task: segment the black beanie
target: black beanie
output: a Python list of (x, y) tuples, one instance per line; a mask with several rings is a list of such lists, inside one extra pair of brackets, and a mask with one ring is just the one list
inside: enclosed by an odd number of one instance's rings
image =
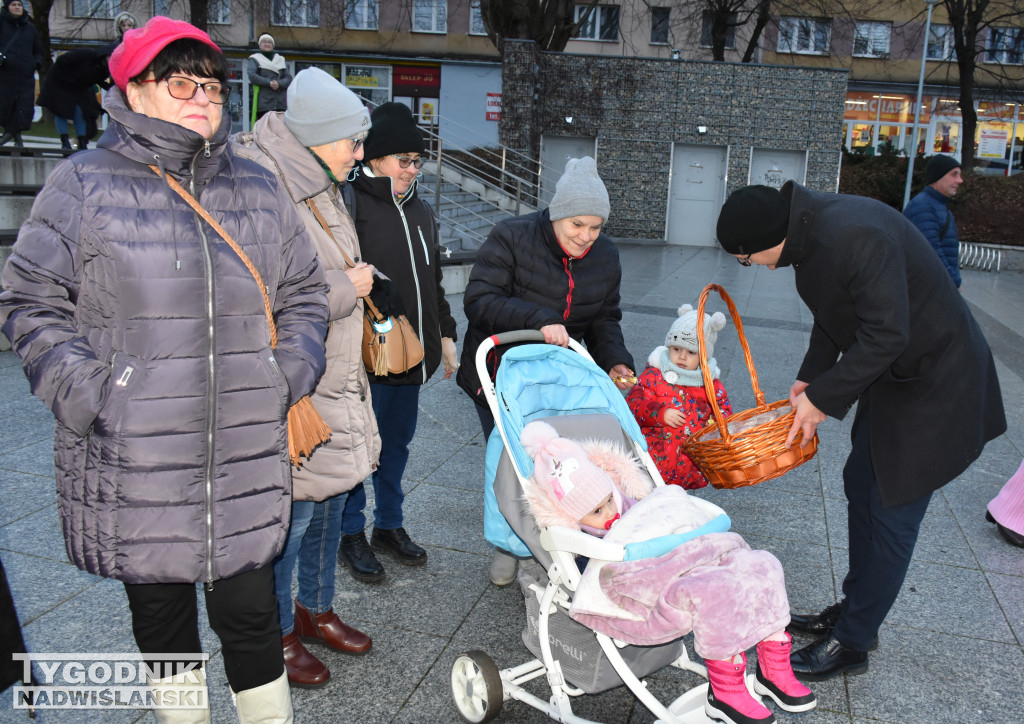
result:
[(424, 154), (425, 146), (422, 132), (416, 124), (411, 111), (406, 105), (396, 102), (387, 102), (376, 108), (371, 115), (371, 128), (364, 142), (364, 159), (368, 161), (392, 154), (415, 153)]
[(738, 189), (729, 196), (721, 210), (716, 227), (718, 241), (725, 251), (734, 255), (749, 255), (772, 248), (783, 242), (786, 238), (789, 218), (789, 205), (777, 189), (762, 185), (752, 185)]
[(954, 158), (950, 156), (941, 154), (937, 154), (929, 158), (926, 164), (924, 180), (925, 185), (929, 185), (939, 180), (952, 170), (962, 165)]

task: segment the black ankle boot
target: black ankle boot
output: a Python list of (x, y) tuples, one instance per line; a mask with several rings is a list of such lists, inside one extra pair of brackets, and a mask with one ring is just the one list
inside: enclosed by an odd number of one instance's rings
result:
[(363, 532), (353, 535), (343, 535), (338, 552), (339, 563), (346, 567), (354, 579), (365, 582), (374, 582), (382, 580), (385, 576), (385, 571), (377, 559), (370, 547)]
[(384, 530), (374, 527), (370, 541), (370, 545), (373, 550), (379, 552), (386, 552), (390, 554), (400, 563), (407, 565), (421, 565), (427, 561), (427, 552), (411, 540), (403, 527), (391, 530)]
[(73, 150), (70, 139), (68, 134), (60, 134), (61, 148), (64, 150)]
[(78, 150), (85, 150), (88, 146), (88, 139), (84, 136), (78, 136)]

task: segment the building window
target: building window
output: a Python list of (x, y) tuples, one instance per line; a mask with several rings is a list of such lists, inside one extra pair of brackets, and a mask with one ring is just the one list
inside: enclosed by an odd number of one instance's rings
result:
[(319, 0), (272, 0), (272, 24), (280, 26), (319, 27)]
[(470, 23), (469, 34), (474, 35), (487, 35), (486, 27), (483, 21), (480, 4), (480, 0), (474, 0), (471, 4)]
[(989, 31), (988, 42), (985, 57), (985, 63), (999, 63), (1005, 65), (1019, 65), (1024, 64), (1024, 29), (1007, 27), (992, 27)]
[(670, 15), (670, 8), (666, 7), (651, 7), (651, 29), (650, 44), (669, 44)]
[(345, 5), (344, 28), (358, 30), (372, 30), (378, 28), (378, 0), (346, 0)]
[(926, 57), (930, 60), (950, 60), (956, 58), (953, 32), (951, 26), (938, 24), (940, 25), (933, 24), (930, 28)]
[(798, 17), (782, 17), (779, 22), (779, 33), (777, 47), (778, 52), (783, 53), (817, 54), (826, 56), (829, 52), (830, 38), (830, 23), (827, 19), (822, 20)]
[[(700, 46), (707, 48), (712, 47), (712, 28), (714, 16), (710, 11), (704, 11), (702, 15), (702, 24)], [(735, 13), (730, 13), (728, 20), (729, 25), (726, 32), (725, 49), (735, 49), (735, 28), (738, 21), (738, 15)]]
[(169, 16), (169, 0), (154, 0), (153, 5), (153, 15)]
[(853, 51), (853, 55), (857, 57), (882, 58), (888, 58), (891, 33), (891, 24), (886, 22), (856, 21)]
[[(579, 28), (575, 38), (583, 40), (619, 41), (619, 6), (595, 6), (586, 21)], [(574, 18), (578, 23), (591, 6), (585, 5), (576, 5)]]
[(212, 24), (231, 24), (231, 7), (230, 0), (211, 0), (208, 4), (208, 21)]
[[(71, 15), (77, 17), (102, 18), (113, 19), (121, 11), (120, 0), (72, 0), (71, 7)], [(26, 10), (29, 8), (26, 3)]]
[(413, 0), (413, 7), (412, 30), (416, 32), (447, 33), (447, 0)]

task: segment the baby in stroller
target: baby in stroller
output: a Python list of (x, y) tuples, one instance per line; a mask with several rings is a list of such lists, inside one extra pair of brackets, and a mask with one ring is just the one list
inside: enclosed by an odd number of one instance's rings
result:
[(710, 684), (705, 710), (709, 717), (734, 724), (768, 724), (775, 721), (773, 714), (749, 693), (746, 684), (746, 650), (756, 644), (758, 662), (753, 687), (757, 694), (770, 696), (785, 712), (807, 711), (817, 704), (812, 692), (795, 679), (790, 664), (791, 636), (784, 630), (790, 616), (781, 565), (769, 552), (752, 550), (738, 534), (728, 532), (728, 516), (712, 517), (679, 486), (653, 487), (636, 460), (619, 445), (602, 441), (577, 442), (561, 436), (546, 422), (534, 421), (524, 427), (519, 442), (534, 461), (534, 472), (524, 492), (528, 507), (540, 528), (562, 527), (582, 531), (628, 547), (634, 553), (621, 562), (592, 561), (587, 564), (568, 614), (595, 631), (638, 645), (658, 645), (693, 632), (695, 651), (704, 658)]

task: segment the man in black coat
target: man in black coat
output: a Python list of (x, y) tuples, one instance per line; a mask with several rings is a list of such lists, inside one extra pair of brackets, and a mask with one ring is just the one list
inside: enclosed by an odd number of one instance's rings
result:
[(924, 515), (933, 492), (958, 476), (979, 456), (985, 444), (1006, 431), (1002, 398), (990, 349), (960, 293), (923, 235), (898, 210), (865, 197), (815, 192), (789, 181), (781, 190), (752, 185), (735, 191), (724, 204), (716, 227), (720, 245), (743, 265), (794, 266), (797, 291), (815, 316), (809, 346), (789, 395), (797, 414), (788, 439), (791, 443), (799, 430), (806, 439), (828, 415), (840, 420), (858, 402), (852, 433), (852, 447), (843, 472), (849, 515), (849, 570), (843, 582), (844, 600), (815, 615), (793, 615), (790, 628), (820, 635), (819, 640), (792, 654), (793, 671), (802, 678), (821, 681), (843, 672), (860, 673), (867, 669), (868, 651), (876, 646), (878, 630), (902, 587)]

